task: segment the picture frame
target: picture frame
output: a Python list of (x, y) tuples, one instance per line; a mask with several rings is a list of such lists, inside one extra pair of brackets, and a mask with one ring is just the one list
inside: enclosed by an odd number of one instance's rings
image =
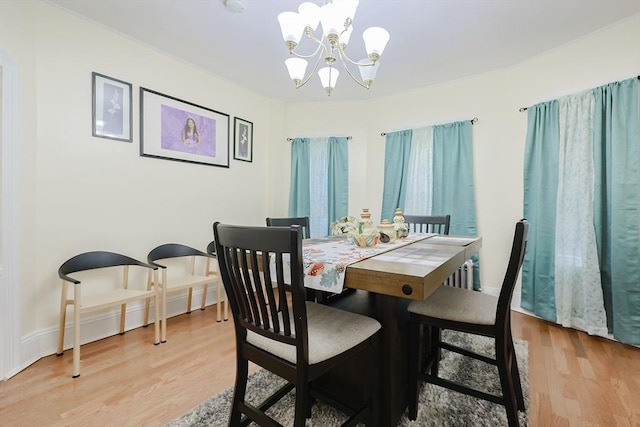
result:
[(130, 83), (95, 72), (92, 72), (92, 136), (97, 137), (118, 140), (128, 142), (132, 142), (132, 86)]
[(142, 87), (140, 91), (140, 156), (229, 168), (229, 115), (218, 111), (183, 100)]
[(234, 159), (248, 162), (252, 162), (253, 144), (253, 123), (244, 119), (238, 117), (234, 117)]

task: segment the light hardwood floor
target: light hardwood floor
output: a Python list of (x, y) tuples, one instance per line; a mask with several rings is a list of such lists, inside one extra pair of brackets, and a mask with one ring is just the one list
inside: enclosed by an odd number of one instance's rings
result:
[[(82, 376), (72, 380), (72, 353), (68, 350), (62, 357), (45, 357), (7, 381), (0, 383), (0, 426), (161, 426), (186, 412), (207, 398), (231, 386), (234, 380), (234, 334), (232, 321), (217, 323), (215, 305), (203, 311), (199, 310), (169, 319), (167, 343), (153, 346), (153, 328), (141, 328), (85, 345), (82, 349)], [(515, 312), (512, 318), (514, 337), (529, 341), (529, 378), (531, 398), (529, 416), (530, 426), (640, 426), (640, 349), (591, 336)]]

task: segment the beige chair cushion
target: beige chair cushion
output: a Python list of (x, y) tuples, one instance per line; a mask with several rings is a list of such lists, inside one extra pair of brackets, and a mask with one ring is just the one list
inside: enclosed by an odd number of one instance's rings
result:
[(479, 292), (445, 286), (440, 286), (433, 294), (423, 301), (412, 301), (408, 307), (409, 312), (430, 317), (468, 323), (484, 325), (494, 325), (495, 321), (497, 302), (498, 301), (496, 297)]
[[(306, 302), (308, 330), (309, 364), (312, 365), (327, 360), (344, 352), (369, 338), (381, 328), (380, 322), (372, 318), (312, 302)], [(296, 351), (294, 346), (275, 341), (248, 330), (247, 341), (251, 344), (292, 363), (296, 363)]]

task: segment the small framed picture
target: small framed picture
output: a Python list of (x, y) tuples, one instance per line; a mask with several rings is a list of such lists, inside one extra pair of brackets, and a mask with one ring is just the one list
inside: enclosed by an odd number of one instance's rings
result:
[(92, 136), (131, 142), (132, 142), (132, 84), (94, 72), (92, 72)]
[(236, 117), (234, 119), (234, 159), (248, 162), (252, 162), (253, 142), (253, 123), (243, 119)]

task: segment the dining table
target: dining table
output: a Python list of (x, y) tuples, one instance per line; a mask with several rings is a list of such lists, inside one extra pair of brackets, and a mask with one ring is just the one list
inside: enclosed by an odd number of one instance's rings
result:
[(482, 244), (482, 237), (449, 236), (430, 234), (414, 234), (387, 244), (380, 243), (374, 248), (359, 248), (344, 237), (332, 237), (303, 240), (303, 253), (305, 273), (305, 287), (322, 290), (332, 289), (336, 296), (328, 299), (323, 303), (342, 309), (374, 317), (382, 324), (381, 335), (375, 365), (368, 365), (359, 360), (349, 361), (315, 381), (314, 386), (322, 390), (325, 394), (337, 396), (357, 406), (363, 398), (361, 380), (363, 374), (378, 375), (377, 390), (374, 396), (374, 425), (384, 427), (395, 427), (406, 409), (408, 401), (408, 317), (407, 306), (411, 300), (425, 300), (479, 250)]

